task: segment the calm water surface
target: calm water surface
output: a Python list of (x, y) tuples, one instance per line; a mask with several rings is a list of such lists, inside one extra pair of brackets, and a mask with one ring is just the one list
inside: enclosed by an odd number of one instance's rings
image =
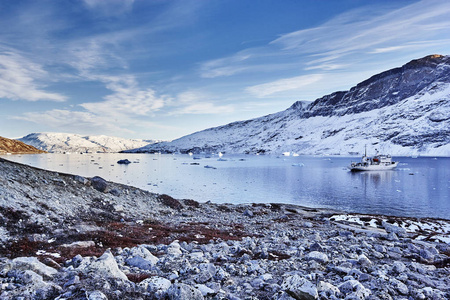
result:
[[(401, 162), (395, 171), (379, 171), (352, 173), (345, 167), (359, 158), (302, 156), (296, 157), (254, 156), (250, 155), (234, 156), (223, 156), (224, 161), (218, 161), (218, 156), (207, 157), (203, 156), (148, 154), (40, 154), (38, 155), (11, 155), (4, 158), (46, 169), (90, 177), (100, 176), (108, 180), (131, 185), (154, 192), (168, 194), (176, 198), (193, 199), (203, 202), (210, 201), (217, 203), (248, 203), (252, 202), (267, 203), (272, 202), (289, 203), (313, 207), (326, 207), (361, 213), (368, 213), (418, 217), (430, 217), (450, 219), (450, 158), (393, 158)], [(127, 165), (120, 165), (116, 162), (125, 157), (134, 163)]]

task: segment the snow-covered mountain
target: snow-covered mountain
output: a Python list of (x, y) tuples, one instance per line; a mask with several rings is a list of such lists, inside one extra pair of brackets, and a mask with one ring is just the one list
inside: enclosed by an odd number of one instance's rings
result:
[(450, 56), (431, 55), (409, 62), (401, 67), (389, 70), (371, 77), (347, 91), (336, 92), (318, 99), (313, 102), (297, 102), (284, 111), (254, 119), (236, 122), (194, 133), (170, 142), (152, 144), (132, 151), (137, 152), (214, 152), (243, 153), (275, 153), (292, 152), (302, 154), (336, 154), (345, 155), (362, 153), (366, 144), (369, 150), (399, 155), (423, 155), (450, 156)]
[(60, 153), (83, 153), (90, 152), (88, 153), (103, 152), (118, 152), (125, 150), (141, 147), (158, 141), (149, 140), (129, 139), (101, 135), (97, 136), (85, 136), (77, 134), (59, 133), (32, 133), (19, 139), (18, 140), (42, 150), (49, 152)]

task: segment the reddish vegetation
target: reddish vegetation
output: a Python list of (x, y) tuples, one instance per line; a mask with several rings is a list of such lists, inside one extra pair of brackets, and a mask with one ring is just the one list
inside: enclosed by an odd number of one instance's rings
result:
[[(140, 244), (168, 244), (175, 240), (190, 242), (195, 241), (202, 243), (207, 243), (211, 240), (238, 240), (247, 235), (244, 231), (242, 224), (235, 224), (231, 226), (232, 230), (227, 231), (209, 228), (207, 224), (192, 223), (175, 226), (166, 225), (156, 222), (147, 221), (143, 224), (113, 222), (111, 223), (99, 224), (103, 230), (89, 232), (78, 234), (69, 234), (63, 237), (59, 237), (54, 243), (42, 242), (33, 242), (26, 238), (13, 242), (7, 247), (0, 250), (0, 255), (12, 258), (22, 256), (35, 256), (38, 250), (43, 250), (50, 253), (58, 253), (62, 256), (54, 260), (60, 263), (72, 258), (79, 254), (83, 256), (101, 256), (106, 249), (110, 248), (114, 250), (116, 248), (133, 247)], [(96, 246), (84, 248), (77, 248), (59, 247), (60, 245), (70, 243), (76, 241), (91, 241), (95, 242)]]
[(126, 275), (128, 279), (129, 280), (135, 283), (138, 283), (152, 276), (150, 274), (142, 273), (128, 273), (130, 274), (126, 274)]
[(0, 137), (0, 153), (45, 153), (45, 151), (43, 151), (19, 141), (2, 137)]

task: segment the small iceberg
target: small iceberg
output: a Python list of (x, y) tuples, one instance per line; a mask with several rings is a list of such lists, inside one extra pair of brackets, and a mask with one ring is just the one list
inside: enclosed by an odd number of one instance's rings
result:
[(125, 159), (117, 161), (118, 164), (126, 164), (127, 165), (131, 163), (132, 162), (127, 159)]

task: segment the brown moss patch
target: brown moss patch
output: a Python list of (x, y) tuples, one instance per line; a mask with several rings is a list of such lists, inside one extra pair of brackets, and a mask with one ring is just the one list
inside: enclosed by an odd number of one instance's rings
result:
[(177, 209), (178, 210), (183, 208), (183, 206), (180, 201), (179, 201), (168, 195), (164, 194), (160, 195), (159, 195), (157, 199), (158, 200), (164, 205), (169, 207), (173, 209)]
[[(0, 249), (0, 256), (11, 258), (22, 256), (36, 256), (37, 250), (43, 250), (49, 253), (58, 253), (62, 257), (54, 258), (55, 262), (61, 263), (79, 254), (83, 256), (101, 256), (108, 247), (113, 250), (117, 248), (132, 247), (142, 244), (168, 244), (175, 240), (190, 242), (195, 241), (199, 243), (207, 243), (212, 240), (239, 240), (248, 235), (244, 230), (244, 226), (240, 224), (230, 224), (229, 230), (222, 230), (208, 227), (208, 224), (200, 224), (196, 223), (173, 225), (167, 225), (157, 222), (150, 224), (145, 223), (141, 225), (134, 223), (111, 222), (111, 223), (96, 224), (103, 229), (102, 230), (80, 233), (68, 233), (64, 236), (57, 237), (55, 243), (39, 242), (32, 242), (26, 238), (19, 240), (13, 241), (4, 247)], [(82, 248), (76, 247), (59, 247), (63, 244), (69, 244), (77, 241), (93, 241), (95, 246)]]
[(130, 274), (126, 274), (126, 275), (128, 279), (129, 280), (135, 283), (139, 283), (144, 280), (151, 277), (151, 275), (146, 273), (128, 273)]

